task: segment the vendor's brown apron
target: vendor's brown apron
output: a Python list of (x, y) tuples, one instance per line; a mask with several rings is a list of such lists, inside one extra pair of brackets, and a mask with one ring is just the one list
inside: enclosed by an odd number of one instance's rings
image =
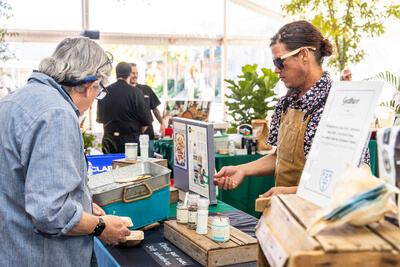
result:
[(304, 138), (306, 129), (312, 113), (323, 105), (327, 99), (325, 97), (308, 111), (304, 112), (292, 109), (288, 107), (288, 101), (284, 101), (278, 135), (277, 150), (277, 157), (275, 173), (275, 186), (298, 186), (306, 160), (304, 153)]

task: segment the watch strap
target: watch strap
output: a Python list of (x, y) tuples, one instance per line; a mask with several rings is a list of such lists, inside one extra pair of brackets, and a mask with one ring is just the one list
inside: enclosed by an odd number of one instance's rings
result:
[(99, 222), (96, 226), (91, 235), (96, 236), (100, 236), (104, 230), (106, 226), (103, 219), (99, 217)]

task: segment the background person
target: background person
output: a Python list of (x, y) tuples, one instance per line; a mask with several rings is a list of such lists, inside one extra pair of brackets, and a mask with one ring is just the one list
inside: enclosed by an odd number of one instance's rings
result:
[(102, 89), (101, 83), (106, 83), (111, 70), (111, 63), (105, 52), (97, 43), (84, 37), (64, 39), (57, 47), (52, 57), (43, 59), (40, 63), (38, 72), (34, 72), (26, 85), (14, 90), (0, 100), (0, 119), (3, 129), (0, 133), (0, 143), (2, 147), (0, 151), (0, 213), (2, 217), (0, 221), (0, 266), (96, 266), (96, 259), (93, 249), (94, 245), (93, 234), (97, 235), (103, 242), (115, 244), (125, 241), (130, 232), (125, 225), (129, 223), (118, 217), (105, 214), (103, 210), (93, 203), (87, 185), (87, 166), (83, 149), (83, 140), (78, 118), (82, 114), (89, 108)]
[(341, 72), (340, 81), (352, 81), (352, 74), (350, 70), (349, 69), (345, 69)]
[[(323, 37), (320, 30), (312, 24), (306, 21), (296, 21), (283, 26), (271, 40), (270, 46), (275, 66), (275, 71), (288, 89), (288, 93), (278, 101), (271, 121), (268, 144), (277, 146), (275, 153), (264, 157), (256, 161), (244, 165), (223, 167), (214, 177), (214, 184), (218, 185), (219, 189), (235, 189), (247, 176), (270, 176), (275, 175), (275, 186), (262, 196), (266, 197), (282, 193), (289, 194), (296, 193), (300, 178), (324, 108), (326, 99), (329, 93), (332, 83), (330, 75), (322, 69), (323, 58), (331, 55), (333, 48), (329, 40)], [(369, 153), (365, 153), (364, 162), (369, 163)]]
[(139, 136), (146, 131), (147, 127), (151, 125), (153, 120), (149, 106), (146, 102), (142, 92), (129, 84), (132, 69), (130, 64), (126, 62), (119, 62), (116, 68), (117, 81), (106, 88), (108, 92), (107, 96), (103, 99), (98, 101), (97, 114), (96, 122), (103, 123), (104, 134), (102, 142), (103, 153), (125, 153), (125, 143), (139, 143)]
[[(146, 101), (160, 125), (160, 130), (161, 136), (164, 136), (165, 128), (164, 122), (162, 116), (157, 108), (161, 103), (157, 96), (154, 92), (150, 87), (146, 85), (138, 84), (137, 80), (138, 78), (138, 71), (136, 63), (131, 63), (131, 67), (132, 69), (129, 83), (133, 86), (139, 88), (143, 94)], [(149, 135), (149, 157), (154, 157), (154, 137), (155, 139), (153, 126), (151, 123), (144, 133)]]

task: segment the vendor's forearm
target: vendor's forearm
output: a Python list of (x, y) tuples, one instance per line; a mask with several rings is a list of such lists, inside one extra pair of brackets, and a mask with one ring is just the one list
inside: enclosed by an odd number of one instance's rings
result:
[(239, 166), (245, 171), (245, 176), (248, 177), (255, 177), (270, 176), (274, 175), (275, 171), (276, 158), (276, 154), (274, 153), (275, 154), (268, 155), (261, 158), (255, 161), (245, 164)]

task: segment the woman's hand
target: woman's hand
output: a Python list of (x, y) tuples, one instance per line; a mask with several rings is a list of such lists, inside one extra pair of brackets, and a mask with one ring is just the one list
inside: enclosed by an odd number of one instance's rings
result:
[(93, 215), (98, 216), (105, 216), (106, 214), (103, 209), (99, 207), (96, 203), (93, 203)]

